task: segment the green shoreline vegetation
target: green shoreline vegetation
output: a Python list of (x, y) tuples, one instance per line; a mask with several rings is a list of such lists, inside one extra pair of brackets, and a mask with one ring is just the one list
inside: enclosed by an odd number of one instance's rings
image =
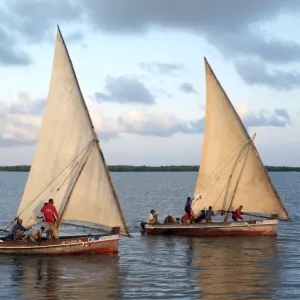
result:
[[(143, 166), (121, 165), (113, 165), (108, 167), (110, 172), (196, 172), (199, 170), (199, 166), (180, 165), (176, 166), (175, 165), (165, 166)], [(300, 167), (275, 166), (265, 166), (268, 172), (300, 172)], [(19, 172), (30, 172), (30, 165), (18, 165), (16, 166), (0, 166), (0, 171)]]

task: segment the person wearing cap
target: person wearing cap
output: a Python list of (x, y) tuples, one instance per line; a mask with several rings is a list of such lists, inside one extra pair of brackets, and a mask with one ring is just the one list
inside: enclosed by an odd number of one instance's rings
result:
[(16, 223), (13, 227), (12, 231), (5, 237), (5, 240), (11, 240), (15, 241), (23, 237), (24, 236), (24, 232), (30, 229), (32, 227), (26, 228), (22, 225), (23, 221), (20, 217), (16, 218)]
[(158, 215), (156, 214), (155, 210), (151, 210), (149, 216), (148, 214), (147, 223), (152, 224), (153, 224), (157, 223), (157, 219)]

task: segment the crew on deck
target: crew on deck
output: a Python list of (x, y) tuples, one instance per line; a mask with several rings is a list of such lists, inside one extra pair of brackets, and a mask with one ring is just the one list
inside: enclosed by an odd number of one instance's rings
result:
[(232, 213), (232, 219), (235, 223), (236, 221), (237, 223), (238, 219), (243, 220), (243, 217), (240, 215), (245, 214), (242, 211), (243, 207), (242, 204), (240, 207), (233, 212)]
[(56, 224), (58, 220), (58, 214), (56, 208), (55, 208), (53, 199), (49, 199), (48, 204), (44, 205), (41, 211), (43, 213), (45, 222), (46, 222), (46, 231), (47, 239), (50, 240), (54, 238), (54, 239), (58, 239), (57, 226)]
[(165, 217), (164, 224), (173, 224), (174, 222), (174, 218), (173, 218), (171, 213), (170, 212), (166, 218)]
[(194, 213), (192, 207), (191, 207), (193, 199), (191, 197), (187, 197), (187, 200), (185, 205), (185, 209), (184, 209), (186, 214), (180, 219), (184, 222), (182, 223), (194, 223)]
[(206, 214), (205, 210), (201, 210), (201, 214), (199, 216), (195, 218), (195, 222), (198, 223), (202, 223), (202, 220), (203, 222), (206, 218)]
[(176, 218), (175, 223), (177, 224), (181, 224), (180, 218)]
[(215, 214), (213, 210), (212, 209), (212, 205), (211, 207), (210, 205), (208, 210), (206, 210), (205, 219), (206, 223), (210, 223), (212, 222), (212, 218)]
[(3, 239), (6, 241), (15, 241), (20, 239), (24, 236), (24, 232), (29, 230), (31, 227), (26, 228), (22, 225), (23, 221), (21, 218), (17, 218), (16, 220), (17, 222), (13, 227), (13, 228), (9, 234)]
[(157, 218), (158, 218), (158, 214), (156, 214), (155, 210), (151, 210), (149, 216), (148, 214), (147, 223), (151, 224), (155, 224), (158, 223)]
[(42, 239), (42, 235), (45, 229), (45, 228), (43, 225), (41, 228), (36, 230), (29, 234), (26, 234), (23, 239), (23, 240), (27, 241), (36, 242), (40, 242)]

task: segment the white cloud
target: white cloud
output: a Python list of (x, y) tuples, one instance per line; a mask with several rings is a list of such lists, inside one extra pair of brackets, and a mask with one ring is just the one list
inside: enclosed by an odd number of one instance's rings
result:
[(26, 92), (20, 92), (17, 96), (16, 100), (11, 103), (7, 104), (0, 102), (0, 146), (12, 146), (20, 144), (25, 144), (30, 143), (37, 140), (39, 129), (41, 125), (42, 120), (41, 109), (41, 101), (39, 100), (32, 101), (29, 96)]
[(289, 113), (284, 109), (276, 108), (273, 110), (269, 110), (261, 109), (257, 112), (253, 111), (253, 110), (249, 104), (241, 102), (235, 102), (234, 105), (236, 110), (241, 118), (243, 122), (246, 127), (259, 127), (264, 126), (285, 127), (291, 124), (291, 119)]
[(120, 132), (119, 127), (117, 123), (113, 118), (105, 116), (103, 113), (100, 105), (92, 101), (87, 101), (87, 104), (92, 121), (95, 127), (96, 132), (99, 134), (99, 138), (101, 139), (108, 140), (111, 138), (118, 137)]
[(127, 112), (121, 115), (118, 119), (118, 123), (122, 131), (128, 133), (132, 133), (140, 135), (160, 136), (165, 137), (171, 136), (177, 133), (196, 133), (197, 130), (193, 123), (177, 118), (174, 113), (168, 111), (159, 113), (152, 112), (149, 110), (141, 109)]
[[(87, 105), (100, 140), (109, 150), (108, 156), (111, 162), (120, 161), (123, 157), (125, 162), (135, 163), (141, 162), (145, 159), (143, 155), (138, 155), (137, 151), (154, 151), (158, 153), (164, 153), (164, 161), (172, 163), (173, 156), (167, 159), (168, 152), (172, 152), (176, 157), (176, 161), (180, 162), (180, 154), (184, 151), (182, 146), (176, 147), (176, 156), (172, 145), (177, 143), (181, 144), (180, 140), (195, 141), (200, 148), (201, 134), (204, 128), (204, 118), (192, 120), (185, 120), (180, 118), (170, 111), (157, 111), (155, 107), (135, 109), (126, 111), (117, 117), (111, 117), (104, 114), (105, 105), (100, 105), (94, 101), (87, 101)], [(42, 120), (42, 116), (41, 112), (45, 103), (32, 99), (25, 93), (19, 93), (15, 101), (8, 104), (0, 101), (0, 147), (9, 146), (12, 152), (15, 148), (25, 149), (21, 146), (27, 146), (33, 153), (35, 143), (38, 137)], [(261, 110), (257, 112), (252, 110), (251, 106), (242, 102), (237, 102), (235, 106), (247, 128), (261, 127), (254, 130), (263, 133), (278, 129), (274, 128), (282, 127), (280, 132), (283, 134), (283, 127), (290, 124), (290, 117), (286, 110), (277, 108), (271, 111)], [(186, 162), (193, 163), (192, 160), (198, 159), (200, 149), (192, 150), (190, 160), (185, 159)], [(144, 163), (152, 162), (152, 165), (158, 159), (159, 155), (154, 154), (151, 159), (146, 159)], [(6, 157), (10, 162), (12, 159), (9, 154), (10, 150), (2, 148), (3, 153), (7, 152)], [(265, 139), (258, 143), (265, 153)], [(144, 145), (153, 145), (145, 147), (136, 145), (142, 142)], [(123, 149), (122, 154), (115, 150), (121, 148)], [(20, 157), (15, 160), (20, 162)]]

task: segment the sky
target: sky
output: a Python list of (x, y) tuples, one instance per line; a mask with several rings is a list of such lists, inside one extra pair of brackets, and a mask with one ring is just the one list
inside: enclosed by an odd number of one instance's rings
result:
[(205, 79), (203, 58), (206, 57), (250, 134), (257, 133), (255, 143), (264, 163), (270, 165), (300, 166), (300, 102), (300, 38), (298, 32), (300, 12), (300, 0), (267, 0), (263, 1), (217, 0), (204, 1), (158, 0), (147, 1), (133, 0), (9, 0), (0, 0), (0, 165), (31, 164), (41, 124), (49, 87), (57, 26), (59, 24), (70, 54), (81, 88), (99, 137), (106, 160), (109, 165), (125, 164), (136, 165), (196, 165), (200, 163), (205, 115)]

